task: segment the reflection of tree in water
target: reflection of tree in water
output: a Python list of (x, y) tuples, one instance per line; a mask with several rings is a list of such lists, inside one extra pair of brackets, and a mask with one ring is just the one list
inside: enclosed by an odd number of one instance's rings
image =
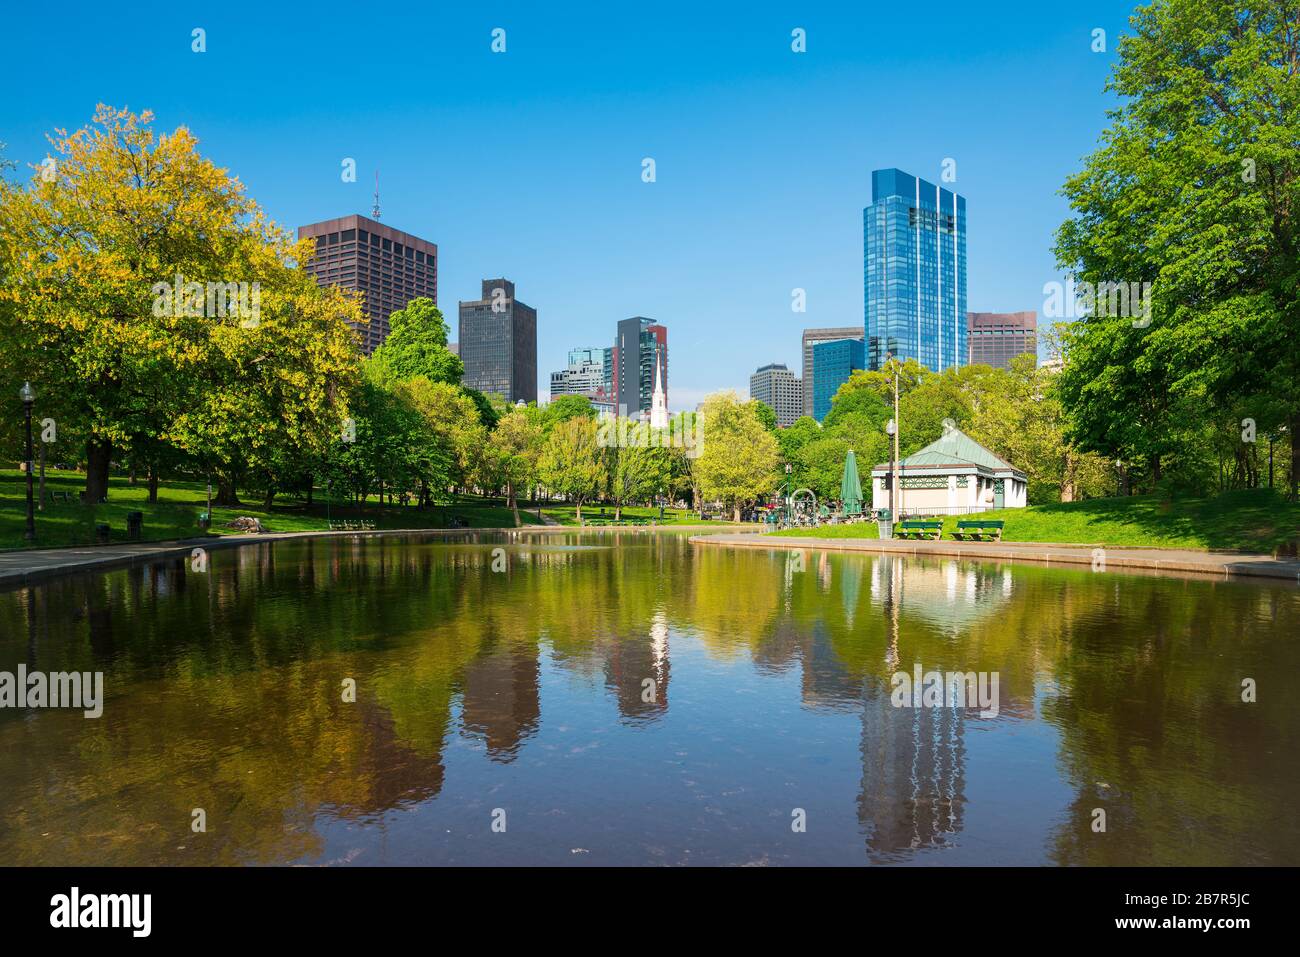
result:
[(869, 677), (863, 688), (861, 745), (863, 774), (858, 802), (860, 822), (866, 837), (869, 855), (886, 861), (907, 856), (901, 852), (946, 845), (962, 829), (965, 779), (964, 709), (948, 707), (897, 708), (890, 703), (890, 685)]
[(535, 641), (503, 641), (495, 632), (489, 632), (479, 656), (468, 663), (460, 680), (463, 733), (484, 740), (490, 758), (508, 764), (516, 757), (521, 743), (536, 732), (540, 716), (538, 647)]

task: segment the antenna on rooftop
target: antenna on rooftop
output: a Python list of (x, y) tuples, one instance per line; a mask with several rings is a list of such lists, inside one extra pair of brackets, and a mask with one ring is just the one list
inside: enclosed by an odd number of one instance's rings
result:
[(379, 200), (379, 173), (377, 168), (375, 174), (375, 181), (374, 204), (372, 210), (372, 215), (373, 219), (378, 220), (381, 218), (381, 214)]

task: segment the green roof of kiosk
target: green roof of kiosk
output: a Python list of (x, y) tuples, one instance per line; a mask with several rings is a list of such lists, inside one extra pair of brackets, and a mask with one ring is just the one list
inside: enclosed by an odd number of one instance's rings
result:
[[(1020, 471), (985, 448), (960, 430), (953, 427), (938, 439), (912, 455), (901, 460), (900, 465), (905, 468), (932, 467), (963, 465), (980, 467), (992, 471), (1012, 471), (1022, 475)], [(888, 472), (888, 464), (881, 464), (875, 468)]]

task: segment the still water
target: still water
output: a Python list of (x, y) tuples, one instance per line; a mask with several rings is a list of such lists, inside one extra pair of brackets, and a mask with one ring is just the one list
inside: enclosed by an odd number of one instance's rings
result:
[[(98, 720), (71, 709), (0, 709), (0, 862), (7, 864), (1205, 864), (1300, 864), (1300, 825), (1292, 811), (1300, 781), (1300, 592), (1295, 586), (1150, 577), (951, 560), (693, 546), (682, 533), (627, 532), (326, 539), (262, 544), (211, 553), (205, 573), (176, 560), (0, 593), (0, 671), (103, 671), (105, 700)], [(996, 708), (894, 706), (890, 676), (915, 669), (997, 674)], [(1242, 702), (1245, 678), (1257, 682), (1257, 702)]]

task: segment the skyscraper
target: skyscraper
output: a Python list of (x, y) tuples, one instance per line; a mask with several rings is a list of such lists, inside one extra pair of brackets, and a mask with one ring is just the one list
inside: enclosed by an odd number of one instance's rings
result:
[(317, 239), (315, 254), (305, 267), (316, 276), (319, 285), (334, 285), (364, 293), (363, 309), (369, 320), (368, 326), (355, 326), (364, 354), (369, 355), (389, 335), (389, 315), (416, 297), (428, 297), (437, 303), (437, 245), (360, 215), (351, 215), (298, 227), (298, 237)]
[(831, 409), (833, 398), (841, 385), (848, 380), (853, 371), (865, 368), (865, 350), (862, 338), (854, 338), (817, 342), (814, 347), (814, 402), (813, 417), (820, 423)]
[(463, 385), (483, 392), (502, 395), (510, 402), (537, 402), (537, 313), (535, 309), (516, 299), (514, 282), (501, 278), (482, 280), (482, 298), (477, 301), (460, 301), (459, 306), (459, 352), (465, 367)]
[(894, 168), (872, 172), (872, 203), (864, 208), (864, 299), (867, 360), (871, 369), (879, 369), (888, 352), (897, 358), (913, 358), (934, 372), (968, 363), (966, 312), (966, 205), (963, 197)]
[(1035, 311), (1024, 311), (1013, 313), (991, 313), (973, 312), (968, 314), (969, 364), (983, 364), (998, 368), (1008, 368), (1011, 360), (1021, 354), (1037, 355), (1036, 324), (1037, 315)]
[(784, 363), (771, 363), (760, 368), (750, 376), (750, 397), (762, 402), (774, 411), (778, 427), (786, 427), (793, 424), (802, 414), (803, 389), (800, 380), (792, 374)]
[(802, 415), (810, 416), (814, 414), (813, 402), (814, 366), (814, 346), (817, 342), (850, 338), (860, 338), (862, 333), (861, 327), (849, 327), (815, 328), (803, 330), (802, 343), (802, 382), (803, 398)]
[(614, 360), (614, 395), (616, 412), (619, 416), (635, 418), (651, 410), (653, 396), (655, 370), (659, 367), (662, 377), (662, 387), (667, 397), (669, 377), (666, 327), (643, 316), (621, 320), (617, 325)]

